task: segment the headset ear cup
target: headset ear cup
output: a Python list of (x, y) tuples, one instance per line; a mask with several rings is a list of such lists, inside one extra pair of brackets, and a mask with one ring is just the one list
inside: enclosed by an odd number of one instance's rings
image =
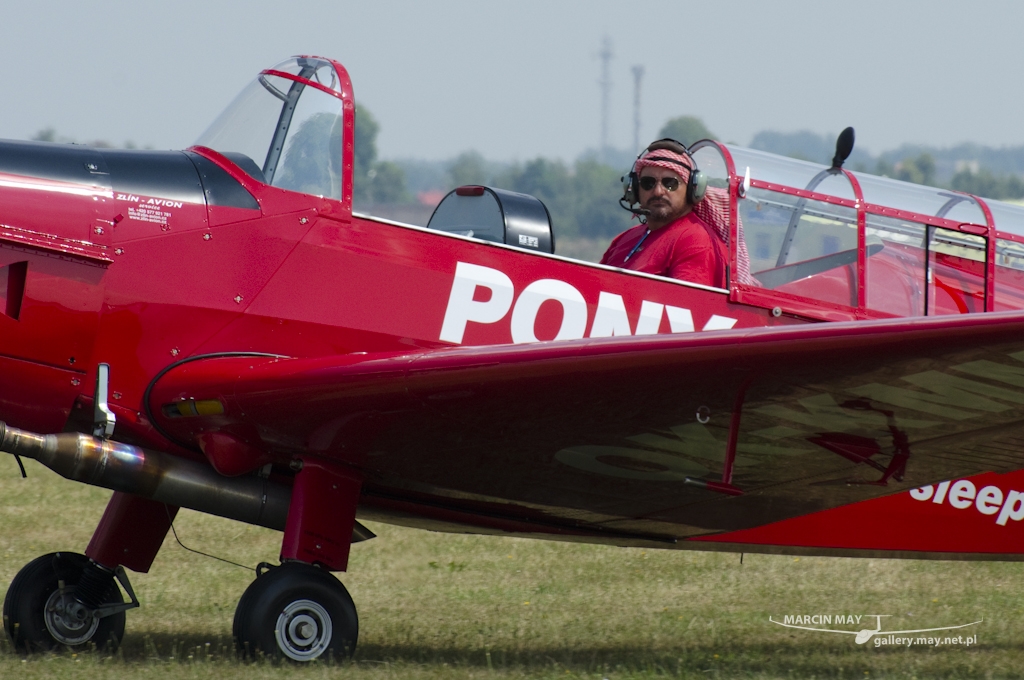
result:
[(687, 188), (688, 199), (691, 205), (695, 205), (704, 199), (707, 187), (707, 176), (702, 171), (696, 170), (691, 173)]
[(630, 172), (629, 176), (628, 199), (631, 205), (639, 203), (639, 182), (637, 172)]

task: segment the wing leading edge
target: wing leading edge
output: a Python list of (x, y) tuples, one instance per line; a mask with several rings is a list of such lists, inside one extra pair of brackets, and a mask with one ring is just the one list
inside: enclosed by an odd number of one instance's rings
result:
[[(246, 357), (197, 359), (168, 370), (152, 387), (148, 405), (154, 423), (179, 444), (201, 449), (221, 473), (236, 474), (299, 457), (321, 456), (359, 467), (365, 476), (362, 505), (415, 524), (565, 535), (616, 542), (659, 541), (745, 529), (974, 473), (1024, 469), (1018, 438), (1024, 438), (1024, 315), (1011, 313), (729, 331), (690, 335), (613, 338), (513, 346), (461, 347), (410, 354), (337, 356), (305, 359)], [(741, 495), (727, 496), (684, 480), (720, 481), (731, 466), (731, 483)]]

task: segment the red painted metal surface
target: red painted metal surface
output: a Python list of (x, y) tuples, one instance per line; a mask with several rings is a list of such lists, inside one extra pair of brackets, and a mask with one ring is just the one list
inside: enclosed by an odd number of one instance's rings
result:
[(1004, 474), (988, 473), (957, 480), (947, 480), (919, 489), (861, 502), (747, 530), (692, 538), (696, 542), (731, 543), (765, 546), (801, 546), (843, 551), (893, 552), (910, 556), (914, 553), (935, 554), (1024, 555), (1024, 534), (1018, 525), (1024, 515), (1024, 470)]
[(763, 180), (751, 179), (751, 187), (764, 189), (776, 192), (843, 206), (848, 207), (857, 207), (858, 202), (854, 200), (839, 197), (799, 188), (778, 184)]
[(866, 227), (866, 215), (864, 207), (865, 202), (861, 186), (855, 175), (844, 169), (843, 173), (849, 181), (856, 196), (857, 220), (857, 241), (858, 255), (856, 269), (857, 287), (856, 306), (862, 309), (867, 306), (867, 298)]
[[(868, 308), (865, 216), (871, 213), (957, 230), (960, 223), (891, 206), (867, 205), (855, 175), (848, 173), (855, 201), (755, 178), (754, 187), (857, 210), (857, 260), (769, 288), (736, 284), (724, 291), (351, 214), (355, 102), (346, 70), (334, 61), (339, 90), (306, 83), (339, 99), (342, 124), (340, 201), (265, 185), (213, 148), (191, 148), (256, 200), (258, 207), (177, 199), (157, 183), (145, 193), (118, 190), (91, 176), (79, 181), (0, 170), (0, 279), (7, 282), (0, 320), (0, 419), (42, 433), (85, 427), (97, 362), (111, 365), (111, 401), (119, 439), (209, 462), (222, 475), (248, 474), (270, 463), (275, 478), (294, 487), (282, 556), (344, 569), (355, 510), (395, 521), (446, 529), (537, 534), (615, 543), (665, 545), (703, 533), (730, 542), (827, 548), (814, 527), (823, 513), (850, 523), (906, 500), (908, 486), (1024, 468), (1024, 460), (1011, 451), (990, 455), (953, 442), (940, 451), (929, 442), (968, 436), (979, 426), (1011, 428), (1022, 400), (1016, 353), (1024, 349), (1020, 315), (962, 314), (996, 308), (997, 281), (1003, 308), (1024, 309), (1024, 275), (995, 261), (995, 239), (997, 226), (983, 201), (987, 224), (964, 232), (988, 237), (987, 265), (947, 252), (935, 254), (935, 311), (948, 318), (893, 320), (892, 314)], [(134, 502), (120, 499), (109, 508), (89, 550), (105, 564), (129, 547), (133, 568), (148, 568), (160, 526), (155, 508), (144, 509), (151, 527), (134, 544), (126, 523)], [(852, 533), (846, 549), (1021, 554), (1016, 542), (993, 547), (999, 535), (980, 531), (968, 541), (886, 541)], [(887, 267), (881, 295), (912, 315), (912, 281), (900, 271), (924, 271), (924, 255), (892, 240), (875, 258)], [(731, 271), (737, 267), (739, 177), (728, 149), (719, 144), (728, 172)], [(897, 479), (890, 426), (878, 420), (884, 404), (907, 427), (906, 479)], [(717, 488), (682, 488), (684, 478), (716, 478)], [(1011, 377), (963, 377), (992, 364)], [(918, 522), (946, 509), (935, 503), (917, 508)], [(209, 411), (177, 409), (184, 402), (209, 404)], [(712, 414), (706, 426), (693, 417), (702, 406)], [(142, 207), (161, 205), (159, 220)]]
[(726, 450), (726, 455), (722, 473), (721, 484), (731, 486), (739, 437), (743, 405), (747, 392), (757, 373), (750, 373), (746, 380), (740, 386), (736, 395), (736, 400), (733, 406)]
[(986, 235), (988, 239), (987, 266), (985, 288), (985, 311), (995, 311), (995, 289), (997, 268), (996, 257), (996, 242), (997, 234), (992, 213), (984, 199), (978, 197), (974, 197), (984, 214), (988, 231)]
[(85, 551), (86, 556), (111, 569), (120, 565), (137, 572), (148, 573), (177, 513), (179, 508), (129, 494), (114, 492), (94, 533)]
[[(0, 412), (8, 422), (18, 422), (26, 429), (39, 432), (59, 432), (70, 417), (76, 397), (82, 392), (83, 372), (0, 355)], [(0, 327), (11, 328), (15, 321), (0, 316)]]
[(362, 477), (358, 471), (314, 458), (304, 458), (302, 469), (296, 474), (281, 553), (281, 560), (298, 560), (308, 563), (322, 565), (333, 571), (346, 570)]
[[(894, 435), (883, 417), (878, 435), (874, 424), (839, 405), (867, 391), (888, 399), (875, 382), (887, 375), (945, 374), (962, 353), (994, 352), (1021, 333), (1020, 316), (942, 316), (924, 321), (893, 320), (882, 325), (822, 324), (731, 332), (438, 350), (432, 352), (298, 359), (227, 357), (192, 362), (165, 376), (151, 393), (156, 406), (184, 398), (222, 400), (223, 413), (211, 419), (170, 418), (161, 424), (177, 440), (186, 442), (204, 428), (258, 422), (258, 435), (275, 444), (284, 461), (311, 449), (364, 471), (364, 505), (371, 512), (380, 497), (420, 503), (420, 519), (440, 522), (452, 513), (477, 514), (480, 527), (498, 531), (514, 519), (557, 526), (567, 535), (588, 535), (608, 523), (580, 519), (600, 513), (615, 517), (618, 542), (626, 522), (637, 541), (685, 537), (697, 527), (711, 533), (724, 524), (764, 523), (780, 514), (842, 505), (847, 499), (883, 496), (912, 482), (893, 480), (878, 485), (878, 466), (863, 466), (870, 456), (845, 457), (832, 448), (813, 448), (820, 428), (846, 429), (867, 442)], [(665, 469), (666, 458), (648, 451), (702, 446), (693, 414), (705, 406), (724, 461), (728, 461), (730, 428), (739, 422), (729, 413), (745, 384), (747, 389), (731, 488), (744, 493), (744, 512), (723, 512), (699, 492), (680, 486), (683, 476), (704, 479), (727, 467)], [(937, 421), (908, 436), (914, 482), (1006, 463), (973, 453), (960, 458), (951, 445), (934, 451)], [(803, 413), (800, 398), (781, 398), (777, 385), (831, 385), (828, 409)], [(952, 438), (1002, 422), (1012, 414), (1003, 409), (941, 424), (943, 436)], [(810, 428), (787, 435), (792, 443), (767, 447), (757, 439), (781, 417), (803, 420)], [(901, 391), (898, 418), (913, 418), (915, 392)], [(875, 476), (868, 484), (848, 485), (862, 467)], [(1020, 399), (1017, 395), (950, 378), (954, 383)], [(856, 367), (857, 381), (839, 386), (848, 366)], [(887, 445), (874, 448), (884, 472)], [(572, 404), (574, 418), (560, 416), (565, 403)], [(828, 478), (842, 488), (814, 487)], [(714, 462), (714, 448), (699, 455)], [(368, 430), (380, 435), (359, 441)], [(503, 415), (514, 404), (514, 420)], [(767, 458), (751, 460), (749, 450)]]
[(867, 203), (863, 205), (866, 212), (879, 215), (914, 221), (934, 226), (955, 230), (959, 230), (961, 223), (957, 221), (895, 208)]

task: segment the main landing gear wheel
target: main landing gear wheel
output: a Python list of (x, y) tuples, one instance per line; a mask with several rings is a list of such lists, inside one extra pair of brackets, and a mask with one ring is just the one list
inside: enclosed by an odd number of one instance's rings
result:
[(284, 657), (297, 662), (307, 662), (319, 659), (342, 659), (351, 656), (354, 651), (358, 635), (358, 619), (354, 603), (344, 586), (329, 572), (304, 563), (287, 562), (259, 574), (240, 599), (234, 618), (233, 633), (239, 649), (246, 656), (266, 655), (276, 658)]
[[(114, 649), (119, 645), (125, 630), (125, 611), (97, 619), (91, 610), (81, 604), (75, 596), (77, 586), (90, 563), (84, 555), (73, 553), (53, 553), (37, 558), (28, 564), (16, 575), (9, 588), (3, 606), (3, 620), (6, 633), (15, 648), (23, 652), (37, 652), (65, 648), (73, 651), (91, 647)], [(101, 597), (102, 604), (123, 604), (123, 597), (112, 576)]]

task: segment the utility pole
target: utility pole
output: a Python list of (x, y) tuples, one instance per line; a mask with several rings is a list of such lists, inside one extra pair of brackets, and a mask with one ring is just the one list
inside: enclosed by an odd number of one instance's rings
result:
[(633, 65), (632, 70), (634, 78), (634, 142), (633, 151), (638, 152), (640, 148), (641, 105), (641, 84), (645, 69), (643, 65)]
[(602, 77), (599, 83), (602, 94), (601, 151), (603, 152), (609, 148), (608, 136), (609, 118), (609, 107), (611, 86), (610, 71), (610, 62), (613, 56), (611, 38), (606, 35), (603, 39), (602, 48), (599, 56), (602, 62)]

